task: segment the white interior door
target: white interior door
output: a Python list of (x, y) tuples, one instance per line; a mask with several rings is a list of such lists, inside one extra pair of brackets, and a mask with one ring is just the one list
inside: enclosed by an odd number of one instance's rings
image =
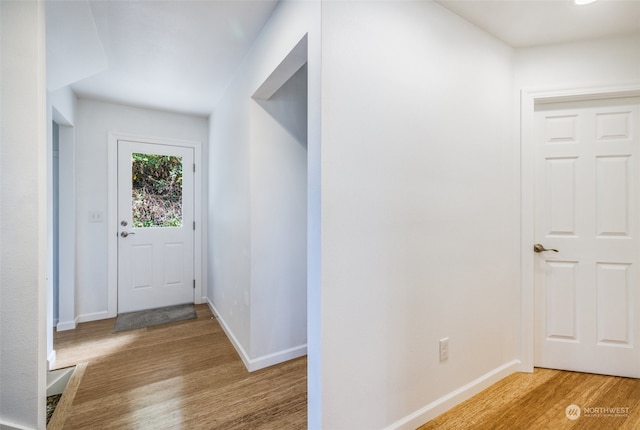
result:
[(640, 146), (639, 133), (640, 100), (636, 98), (541, 105), (535, 109), (535, 143), (536, 147), (535, 236), (537, 242), (550, 250), (535, 253), (535, 366), (640, 378), (640, 338), (639, 239)]
[(118, 313), (128, 312), (194, 302), (194, 182), (193, 163), (194, 157), (192, 148), (118, 140)]

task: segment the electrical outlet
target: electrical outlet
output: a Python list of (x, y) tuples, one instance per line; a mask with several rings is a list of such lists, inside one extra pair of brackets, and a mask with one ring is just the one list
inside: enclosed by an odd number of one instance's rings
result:
[(449, 338), (448, 337), (440, 339), (439, 344), (440, 361), (444, 361), (448, 359), (449, 357)]
[(99, 211), (90, 211), (89, 214), (89, 222), (93, 222), (94, 223), (99, 222), (103, 222), (104, 216), (103, 217), (103, 212)]

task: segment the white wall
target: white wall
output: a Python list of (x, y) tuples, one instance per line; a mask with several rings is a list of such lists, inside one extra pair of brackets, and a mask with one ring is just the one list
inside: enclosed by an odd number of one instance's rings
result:
[[(75, 135), (74, 128), (77, 99), (70, 87), (65, 87), (52, 92), (47, 92), (47, 230), (47, 357), (50, 368), (55, 360), (55, 352), (53, 348), (53, 328), (62, 319), (69, 329), (75, 327), (75, 189), (75, 164), (74, 159)], [(58, 168), (59, 207), (53, 208), (54, 187), (53, 177), (54, 173), (53, 132), (52, 124), (53, 120), (59, 125), (58, 134), (58, 151), (56, 155)], [(59, 238), (58, 251), (54, 250), (54, 209), (58, 210)], [(58, 290), (55, 292), (54, 279), (54, 264), (58, 264)], [(55, 296), (63, 298), (61, 305), (54, 309)], [(53, 261), (57, 251), (58, 259)], [(62, 314), (58, 312), (62, 307)]]
[(251, 357), (261, 357), (280, 352), (293, 349), (286, 358), (306, 354), (307, 335), (306, 331), (307, 273), (306, 255), (307, 211), (307, 69), (304, 65), (268, 100), (256, 100), (250, 106), (251, 126), (251, 199), (252, 203), (251, 232), (252, 236), (251, 265), (252, 288), (251, 293)]
[(2, 1), (0, 7), (0, 235), (0, 314), (2, 318), (0, 329), (0, 428), (45, 429), (46, 328), (46, 290), (45, 286), (46, 266), (46, 116), (45, 67), (44, 49), (45, 43), (44, 4), (40, 2)]
[(517, 49), (515, 57), (516, 61), (516, 89), (544, 89), (567, 88), (624, 83), (640, 79), (640, 35), (628, 36), (547, 46)]
[[(515, 144), (510, 139), (512, 121), (513, 49), (434, 3), (430, 2), (363, 1), (322, 3), (322, 271), (321, 275), (322, 429), (414, 428), (500, 377), (514, 371), (518, 357), (519, 312), (518, 231), (517, 206)], [(449, 337), (450, 358), (439, 363), (439, 339)]]
[(77, 107), (77, 98), (70, 87), (64, 87), (55, 91), (48, 92), (47, 96), (49, 105), (56, 111), (51, 113), (52, 119), (62, 125), (71, 126), (75, 124), (75, 119)]
[[(318, 261), (318, 230), (318, 173), (319, 157), (311, 155), (308, 166), (301, 161), (307, 157), (296, 141), (301, 130), (286, 132), (288, 125), (274, 122), (251, 97), (305, 35), (309, 34), (308, 97), (309, 104), (308, 143), (310, 154), (317, 154), (319, 150), (318, 117), (319, 95), (319, 2), (284, 2), (279, 5), (230, 85), (211, 118), (210, 187), (210, 282), (209, 297), (210, 303), (249, 369), (253, 370), (304, 353), (307, 321), (304, 306), (308, 271), (313, 289), (318, 287), (317, 262), (307, 268), (304, 259), (304, 244), (301, 240), (289, 241), (308, 227), (313, 238), (307, 243), (310, 261)], [(287, 115), (296, 110), (301, 99), (294, 96), (302, 88), (286, 88), (276, 98), (284, 96)], [(319, 415), (319, 402), (309, 401), (316, 411), (310, 411), (310, 420)], [(290, 209), (278, 214), (285, 204), (297, 208), (297, 214)], [(297, 76), (289, 85), (300, 87), (301, 76)], [(315, 362), (310, 358), (310, 366), (320, 366), (318, 358)], [(299, 206), (303, 203), (311, 206), (309, 212)], [(311, 388), (310, 399), (319, 399)], [(300, 114), (295, 122), (306, 121)], [(307, 166), (311, 176), (305, 180)], [(291, 192), (291, 201), (285, 202)]]
[(59, 237), (58, 260), (59, 267), (58, 316), (57, 330), (66, 330), (75, 328), (77, 315), (76, 295), (76, 173), (75, 152), (76, 142), (75, 129), (77, 105), (77, 98), (69, 86), (48, 94), (49, 116), (48, 124), (53, 120), (59, 124), (59, 184), (59, 194), (58, 233)]
[[(206, 118), (149, 110), (102, 102), (79, 99), (78, 104), (76, 134), (76, 177), (77, 257), (77, 299), (78, 313), (81, 321), (107, 317), (108, 301), (107, 268), (107, 215), (108, 211), (107, 202), (107, 146), (109, 133), (121, 133), (144, 137), (182, 139), (202, 142), (204, 177), (206, 177), (206, 161), (208, 134), (208, 123)], [(88, 215), (92, 211), (103, 212), (105, 222), (90, 223)], [(206, 183), (203, 190), (203, 205), (206, 205)], [(202, 232), (206, 232), (205, 225)]]

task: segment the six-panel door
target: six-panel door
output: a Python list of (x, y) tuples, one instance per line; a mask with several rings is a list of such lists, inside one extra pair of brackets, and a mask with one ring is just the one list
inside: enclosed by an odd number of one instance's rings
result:
[(535, 239), (547, 248), (559, 249), (558, 253), (548, 251), (535, 254), (536, 324), (534, 366), (625, 376), (640, 377), (639, 276), (639, 178), (639, 99), (599, 100), (537, 106), (536, 113), (536, 211)]

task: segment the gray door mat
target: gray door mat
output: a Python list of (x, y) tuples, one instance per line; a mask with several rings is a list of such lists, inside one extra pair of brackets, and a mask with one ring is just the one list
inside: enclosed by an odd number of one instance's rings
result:
[(183, 305), (172, 306), (154, 309), (118, 314), (113, 331), (115, 333), (119, 332), (164, 324), (183, 320), (196, 319), (197, 317), (193, 304), (181, 304)]

